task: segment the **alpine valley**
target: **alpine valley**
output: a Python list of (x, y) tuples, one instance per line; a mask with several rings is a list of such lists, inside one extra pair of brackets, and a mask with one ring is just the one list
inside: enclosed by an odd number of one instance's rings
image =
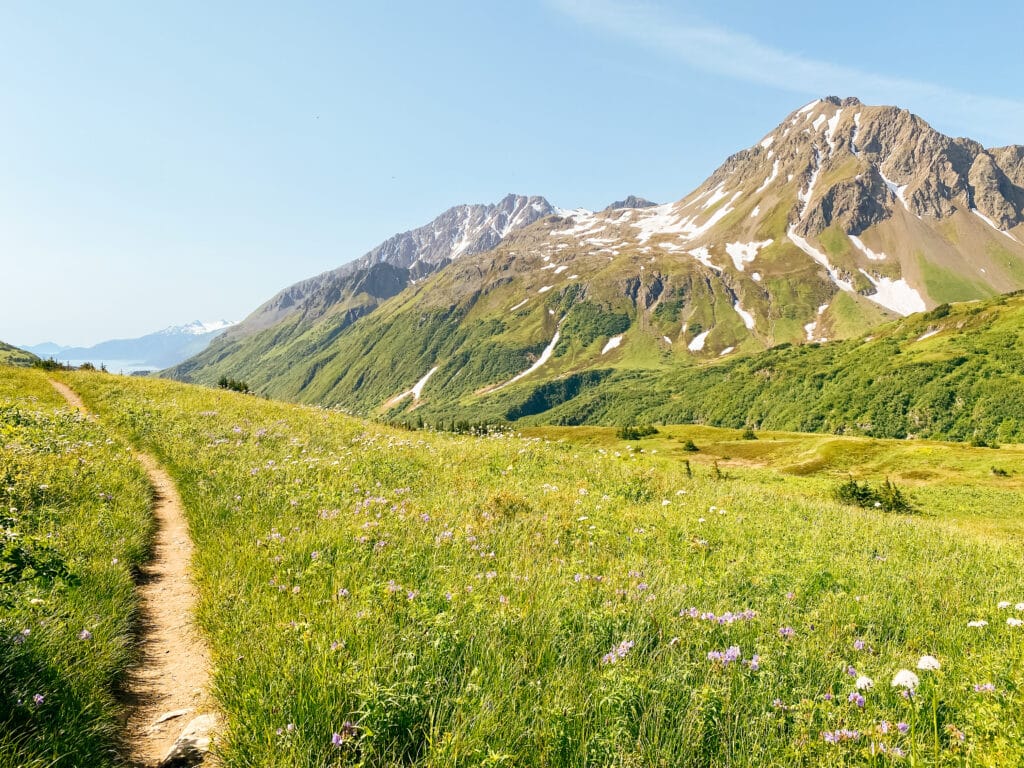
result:
[(972, 139), (946, 137), (906, 110), (830, 97), (795, 110), (758, 143), (729, 157), (703, 184), (678, 201), (659, 205), (631, 196), (600, 211), (558, 209), (541, 197), (508, 196), (496, 205), (458, 206), (421, 228), (394, 237), (348, 265), (287, 288), (165, 376), (211, 385), (226, 376), (245, 381), (260, 394), (409, 423), (455, 421), (576, 424), (658, 422), (983, 440), (1024, 440), (1024, 340), (1024, 297), (1009, 295), (1024, 288), (1024, 146), (986, 148)]

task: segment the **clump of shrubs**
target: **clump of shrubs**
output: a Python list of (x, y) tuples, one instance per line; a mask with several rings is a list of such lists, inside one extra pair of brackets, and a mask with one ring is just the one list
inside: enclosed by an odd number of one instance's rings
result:
[(248, 393), (251, 391), (249, 386), (246, 382), (225, 376), (221, 376), (218, 382), (218, 388), (244, 393)]
[(619, 428), (616, 433), (619, 438), (625, 440), (638, 440), (653, 435), (658, 434), (658, 430), (654, 427), (650, 425), (624, 425)]
[(747, 427), (741, 435), (741, 439), (746, 440), (758, 440), (757, 436), (754, 431), (751, 427)]
[(868, 482), (859, 483), (851, 477), (835, 489), (834, 496), (840, 503), (868, 508), (880, 509), (887, 512), (908, 513), (915, 511), (912, 506), (898, 486), (887, 478), (884, 482), (876, 487), (872, 487)]
[(682, 450), (686, 452), (699, 452), (699, 447), (694, 443), (692, 439), (687, 439), (682, 446)]

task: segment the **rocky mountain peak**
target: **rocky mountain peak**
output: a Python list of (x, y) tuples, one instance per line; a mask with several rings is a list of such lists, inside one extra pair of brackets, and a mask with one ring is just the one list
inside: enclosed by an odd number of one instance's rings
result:
[(629, 195), (623, 200), (615, 201), (608, 206), (603, 210), (608, 211), (626, 209), (637, 209), (648, 208), (656, 206), (657, 204), (644, 198), (633, 195)]

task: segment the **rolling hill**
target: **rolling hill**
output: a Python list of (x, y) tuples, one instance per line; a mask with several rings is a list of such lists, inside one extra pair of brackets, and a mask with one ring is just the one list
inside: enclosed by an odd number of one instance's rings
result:
[(7, 365), (26, 366), (31, 365), (39, 359), (36, 355), (11, 345), (0, 342), (0, 365)]

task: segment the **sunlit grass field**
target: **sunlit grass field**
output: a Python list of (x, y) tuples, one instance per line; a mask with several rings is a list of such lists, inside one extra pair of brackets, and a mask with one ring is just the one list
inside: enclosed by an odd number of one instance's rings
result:
[(116, 682), (130, 662), (136, 605), (132, 573), (146, 557), (151, 530), (149, 485), (124, 443), (115, 440), (110, 431), (69, 411), (40, 372), (0, 366), (0, 766), (114, 766), (119, 709), (114, 694)]
[[(1020, 685), (1024, 680), (1024, 588), (1013, 468), (996, 483), (989, 466), (1013, 454), (905, 443), (910, 450), (937, 452), (903, 460), (943, 473), (935, 487), (920, 479), (904, 487), (918, 514), (898, 515), (836, 504), (831, 491), (844, 475), (842, 440), (830, 446), (827, 467), (786, 473), (763, 455), (741, 462), (741, 441), (720, 430), (716, 455), (706, 432), (698, 453), (682, 453), (671, 431), (631, 449), (608, 433), (522, 437), (461, 437), (394, 430), (329, 412), (170, 383), (77, 373), (66, 378), (105, 419), (164, 460), (180, 484), (196, 542), (202, 623), (211, 638), (216, 662), (215, 694), (228, 722), (217, 749), (225, 765), (483, 765), (570, 766), (1016, 765), (1024, 759)], [(855, 440), (848, 443), (859, 475), (879, 479), (890, 458), (873, 465)], [(799, 436), (790, 436), (788, 465), (799, 465)], [(744, 449), (770, 455), (771, 435)], [(975, 526), (991, 504), (997, 524)], [(952, 480), (965, 458), (962, 495)], [(918, 669), (922, 657), (935, 657), (939, 669)], [(881, 444), (897, 461), (902, 444)]]

